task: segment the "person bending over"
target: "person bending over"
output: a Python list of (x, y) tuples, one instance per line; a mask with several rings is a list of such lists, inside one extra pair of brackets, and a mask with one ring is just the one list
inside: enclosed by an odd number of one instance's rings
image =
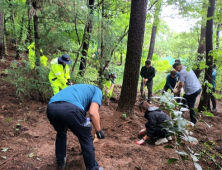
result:
[(183, 103), (188, 105), (188, 107), (190, 111), (190, 118), (192, 123), (196, 124), (197, 120), (195, 111), (192, 109), (194, 108), (197, 96), (200, 94), (201, 90), (201, 86), (198, 79), (192, 69), (191, 70), (187, 72), (186, 67), (184, 66), (180, 63), (177, 62), (173, 64), (173, 68), (177, 71), (180, 72), (180, 79), (179, 77), (180, 82), (178, 88), (176, 89), (174, 89), (174, 93), (177, 94), (178, 94), (183, 86), (185, 93), (183, 97), (184, 98), (187, 100), (182, 100)]
[[(151, 107), (148, 102), (144, 101), (140, 103), (138, 107), (141, 112), (144, 113), (144, 118), (145, 118), (149, 121), (145, 123), (145, 125), (146, 129), (142, 129), (139, 133), (141, 134), (145, 134), (145, 136), (141, 140), (136, 142), (136, 144), (141, 145), (150, 137), (151, 138), (155, 138), (157, 139), (155, 143), (155, 145), (158, 145), (169, 142), (167, 141), (173, 139), (169, 136), (170, 137), (166, 137), (167, 132), (163, 128), (170, 126), (170, 122), (167, 121), (171, 120), (169, 116), (162, 111), (157, 107)], [(167, 124), (169, 125), (163, 125), (163, 123)]]
[[(92, 85), (80, 84), (75, 84), (77, 85), (72, 85), (62, 90), (50, 99), (47, 109), (47, 116), (50, 122), (54, 128), (57, 132), (56, 139), (56, 150), (55, 148), (58, 169), (62, 170), (65, 168), (66, 158), (67, 130), (70, 129), (77, 137), (80, 143), (81, 147), (86, 168), (86, 170), (102, 170), (103, 168), (98, 166), (98, 164), (95, 158), (92, 135), (91, 134), (91, 129), (92, 129), (90, 121), (91, 120), (96, 132), (98, 138), (101, 139), (105, 138), (104, 132), (101, 129), (100, 122), (99, 107), (101, 106), (102, 96), (102, 91), (97, 87)], [(86, 111), (89, 111), (90, 118), (87, 117)], [(75, 169), (74, 167), (71, 169)]]
[(179, 77), (179, 72), (178, 72), (174, 69), (172, 70), (171, 70), (170, 74), (168, 74), (166, 79), (166, 83), (164, 87), (164, 91), (162, 93), (163, 96), (164, 92), (167, 92), (168, 89), (172, 90), (170, 91), (173, 92), (173, 90), (175, 87)]

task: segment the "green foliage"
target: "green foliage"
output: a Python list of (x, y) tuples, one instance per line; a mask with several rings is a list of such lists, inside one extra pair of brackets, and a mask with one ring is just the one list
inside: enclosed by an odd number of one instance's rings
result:
[[(200, 155), (194, 151), (193, 146), (194, 145), (195, 146), (198, 142), (198, 141), (195, 137), (191, 136), (192, 134), (187, 127), (188, 124), (195, 125), (191, 122), (190, 122), (182, 117), (182, 112), (178, 111), (181, 107), (171, 96), (171, 94), (166, 92), (163, 96), (160, 97), (160, 103), (164, 106), (164, 110), (168, 110), (170, 114), (172, 119), (168, 122), (172, 125), (169, 127), (165, 128), (170, 136), (174, 136), (175, 138), (175, 146), (169, 145), (168, 145), (164, 148), (174, 149), (177, 154), (178, 154), (179, 158), (180, 159), (172, 158), (168, 159), (168, 164), (174, 163), (174, 162), (178, 161), (183, 165), (186, 160), (193, 162), (193, 163), (197, 170), (201, 169), (200, 165), (197, 162), (199, 161), (196, 156)], [(183, 140), (183, 145), (182, 143)]]
[(50, 84), (48, 80), (49, 69), (47, 67), (39, 66), (41, 67), (36, 67), (32, 70), (30, 70), (30, 68), (29, 63), (24, 60), (23, 60), (26, 65), (27, 66), (21, 67), (14, 67), (11, 69), (7, 69), (7, 71), (9, 75), (5, 80), (15, 85), (16, 89), (16, 95), (20, 97), (22, 101), (26, 99), (27, 100), (33, 99), (39, 101), (46, 102), (51, 98), (52, 94), (52, 90)]

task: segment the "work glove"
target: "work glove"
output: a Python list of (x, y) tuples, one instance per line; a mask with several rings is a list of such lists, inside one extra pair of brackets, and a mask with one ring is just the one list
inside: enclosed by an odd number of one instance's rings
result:
[(177, 94), (179, 92), (178, 89), (174, 89), (173, 92), (173, 93)]
[(96, 132), (97, 137), (100, 139), (104, 139), (105, 137), (105, 135), (103, 131), (101, 130), (98, 132)]
[(66, 85), (68, 85), (68, 86), (73, 84), (71, 83), (70, 79), (68, 79)]

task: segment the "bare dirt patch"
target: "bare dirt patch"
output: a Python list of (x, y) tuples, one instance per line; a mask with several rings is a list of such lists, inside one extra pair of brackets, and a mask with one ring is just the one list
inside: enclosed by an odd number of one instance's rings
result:
[[(13, 169), (18, 170), (56, 170), (55, 151), (55, 142), (56, 132), (50, 124), (46, 116), (46, 111), (47, 104), (33, 101), (22, 103), (15, 94), (15, 87), (3, 81), (1, 75), (0, 82), (0, 148), (8, 148), (6, 152), (0, 151), (0, 169), (5, 170)], [(116, 111), (117, 103), (112, 103), (108, 106), (103, 105), (100, 109), (101, 125), (106, 135), (105, 139), (94, 143), (96, 158), (100, 166), (104, 167), (105, 170), (178, 170), (184, 168), (179, 164), (171, 165), (167, 165), (167, 160), (172, 157), (177, 157), (173, 150), (168, 149), (164, 149), (164, 145), (155, 147), (153, 141), (149, 141), (142, 146), (134, 144), (138, 139), (138, 132), (143, 128), (146, 121), (136, 107), (135, 111), (137, 118), (133, 117), (129, 117), (125, 119), (121, 119), (122, 113)], [(222, 109), (218, 100), (218, 111), (214, 117), (204, 117), (203, 119), (213, 126), (209, 129), (205, 123), (198, 122), (196, 127), (192, 129), (194, 135), (203, 143), (210, 140), (215, 141), (214, 150), (222, 153), (222, 139), (221, 130), (222, 132), (221, 117)], [(81, 170), (85, 169), (80, 146), (77, 138), (68, 130), (67, 149), (67, 161), (66, 170)], [(0, 72), (4, 69), (9, 67), (11, 59), (7, 58), (5, 63), (0, 62)], [(212, 166), (206, 161), (200, 162), (204, 170)], [(189, 162), (186, 162), (186, 169), (194, 169), (193, 165)], [(118, 96), (120, 89), (116, 88), (115, 92)], [(185, 113), (184, 117), (189, 118), (189, 114)], [(96, 134), (93, 129), (92, 135)]]

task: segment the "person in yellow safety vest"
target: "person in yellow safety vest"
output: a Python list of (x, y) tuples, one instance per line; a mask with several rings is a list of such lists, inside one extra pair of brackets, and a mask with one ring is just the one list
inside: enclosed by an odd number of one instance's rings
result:
[(40, 52), (41, 58), (40, 56), (40, 61), (43, 66), (47, 66), (47, 62), (48, 58), (43, 54), (43, 50), (41, 49), (40, 48)]
[(113, 94), (112, 95), (113, 91), (115, 82), (116, 76), (117, 78), (116, 73), (111, 73), (106, 77), (105, 86), (105, 90), (106, 104), (109, 105), (109, 99), (107, 98), (111, 98)]
[(28, 47), (28, 57), (29, 59), (30, 67), (32, 70), (35, 66), (35, 42), (32, 42)]
[[(35, 66), (35, 42), (34, 42), (28, 46), (28, 56), (30, 64), (30, 68), (33, 69)], [(41, 49), (40, 48), (40, 52), (41, 58), (40, 56), (40, 61), (43, 66), (47, 66), (47, 62), (48, 58), (43, 54), (43, 50)]]
[(67, 54), (65, 54), (61, 56), (52, 60), (51, 63), (51, 69), (49, 75), (49, 80), (51, 84), (51, 86), (53, 90), (54, 95), (58, 93), (60, 90), (65, 88), (69, 85), (71, 85), (69, 71), (69, 67), (68, 65), (72, 63), (72, 59), (71, 61), (70, 58)]

